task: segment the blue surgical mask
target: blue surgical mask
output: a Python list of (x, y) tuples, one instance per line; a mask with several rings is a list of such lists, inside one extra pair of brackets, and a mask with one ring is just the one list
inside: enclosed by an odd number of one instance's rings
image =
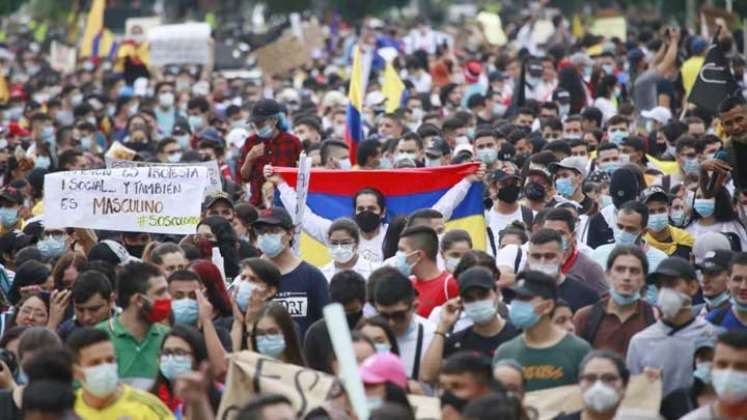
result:
[(405, 276), (410, 276), (412, 272), (413, 264), (407, 263), (407, 254), (402, 251), (398, 251), (395, 255), (394, 261), (393, 262), (395, 267)]
[(715, 199), (712, 198), (708, 199), (702, 198), (700, 199), (695, 199), (694, 208), (700, 216), (704, 217), (708, 217), (712, 216), (715, 210)]
[(650, 215), (648, 221), (647, 225), (650, 230), (655, 232), (659, 232), (668, 226), (669, 219), (666, 213), (660, 213), (658, 214)]
[(165, 378), (171, 382), (179, 376), (192, 371), (192, 360), (190, 356), (184, 355), (179, 356), (175, 355), (162, 355), (160, 358), (160, 365), (159, 367), (162, 374)]
[(614, 131), (609, 134), (609, 136), (610, 142), (619, 146), (622, 144), (623, 140), (629, 136), (629, 133), (625, 131)]
[(380, 157), (378, 169), (391, 169), (393, 166), (391, 161), (387, 158), (382, 157), (381, 159)]
[(43, 257), (48, 258), (55, 258), (63, 254), (65, 250), (66, 246), (63, 236), (49, 236), (37, 242), (37, 247), (41, 253)]
[(705, 384), (711, 384), (711, 370), (712, 362), (702, 362), (697, 364), (693, 374), (694, 377), (701, 380)]
[(610, 288), (610, 295), (615, 302), (619, 305), (623, 306), (627, 306), (632, 304), (636, 302), (640, 299), (640, 294), (636, 292), (631, 295), (624, 295), (616, 291), (612, 288)]
[(174, 137), (179, 145), (182, 149), (186, 149), (189, 148), (190, 144), (190, 136), (187, 134), (183, 134), (185, 135), (175, 136)]
[(613, 204), (612, 198), (611, 196), (607, 194), (603, 194), (602, 196), (601, 194), (601, 204), (602, 208), (606, 207)]
[(257, 351), (262, 354), (275, 358), (279, 358), (286, 349), (286, 345), (284, 337), (282, 334), (276, 334), (274, 335), (260, 335), (256, 337)]
[(352, 165), (351, 160), (349, 158), (338, 160), (339, 168), (343, 170), (347, 170), (351, 169)]
[(747, 397), (747, 372), (740, 371), (732, 368), (727, 369), (712, 369), (711, 374), (711, 378), (713, 386), (720, 401), (723, 401), (731, 405), (743, 402)]
[(180, 324), (195, 325), (198, 319), (199, 307), (196, 300), (188, 298), (181, 299), (176, 299), (171, 302), (171, 309), (174, 316), (174, 322)]
[(674, 225), (680, 227), (684, 225), (686, 217), (684, 210), (672, 210), (670, 216), (671, 219)]
[(167, 158), (168, 162), (172, 163), (176, 163), (180, 162), (182, 157), (182, 153), (180, 152), (176, 152), (178, 153), (173, 153), (168, 155)]
[(0, 210), (0, 222), (3, 227), (9, 228), (13, 226), (17, 223), (18, 219), (18, 209), (6, 207), (2, 207)]
[(477, 149), (477, 159), (487, 164), (491, 164), (497, 160), (498, 153), (496, 149), (492, 148)]
[(616, 170), (620, 168), (620, 163), (616, 161), (611, 161), (613, 162), (606, 162), (599, 165), (600, 169), (606, 172), (610, 175), (612, 175)]
[(425, 167), (437, 167), (441, 166), (441, 159), (439, 158), (435, 159), (426, 159), (425, 163)]
[(567, 105), (559, 105), (559, 113), (561, 117), (563, 117), (567, 116), (570, 112), (570, 106), (569, 104)]
[(593, 69), (591, 66), (586, 66), (585, 68), (584, 66), (583, 75), (584, 79), (588, 80), (590, 79), (592, 75)]
[(257, 132), (257, 136), (262, 139), (269, 139), (272, 135), (273, 131), (273, 127), (270, 125), (265, 125), (265, 126), (258, 130)]
[(374, 346), (377, 353), (386, 353), (390, 352), (391, 348), (392, 347), (388, 344), (384, 343), (374, 343)]
[(55, 130), (53, 126), (45, 126), (42, 131), (41, 135), (43, 140), (49, 143), (53, 142), (54, 140), (55, 134)]
[(738, 312), (743, 313), (747, 313), (747, 304), (742, 303), (737, 301), (734, 297), (730, 297), (730, 302), (733, 308)]
[(367, 406), (369, 411), (372, 412), (383, 406), (384, 402), (383, 398), (380, 396), (367, 396), (366, 399), (366, 404)]
[(262, 253), (271, 258), (273, 258), (279, 255), (284, 251), (285, 247), (282, 241), (282, 233), (277, 233), (271, 234), (263, 234), (258, 236), (257, 244)]
[(93, 146), (94, 142), (92, 136), (85, 136), (80, 139), (80, 144), (81, 148), (85, 150), (90, 150)]
[(250, 298), (256, 286), (252, 283), (248, 281), (240, 281), (238, 287), (238, 289), (236, 293), (235, 300), (239, 308), (242, 312), (246, 312), (248, 308)]
[(192, 115), (188, 117), (188, 121), (191, 128), (193, 132), (195, 132), (201, 130), (204, 126), (203, 117), (199, 116)]
[(534, 310), (534, 306), (531, 302), (514, 299), (509, 306), (509, 319), (514, 326), (523, 330), (531, 327), (539, 322), (539, 317)]
[(496, 310), (495, 302), (491, 299), (486, 299), (478, 301), (464, 304), (464, 311), (467, 317), (472, 320), (474, 324), (483, 324), (488, 322), (495, 318)]
[(51, 161), (50, 157), (40, 155), (36, 157), (34, 167), (40, 169), (48, 169), (51, 165)]
[(638, 235), (622, 230), (616, 229), (614, 231), (614, 236), (615, 242), (619, 245), (634, 245), (638, 239)]
[(703, 296), (705, 301), (710, 309), (716, 308), (725, 302), (730, 299), (730, 294), (725, 290), (718, 295), (712, 298), (710, 298)]
[(697, 174), (700, 168), (700, 164), (697, 158), (686, 158), (684, 161), (682, 170), (687, 174)]
[(654, 285), (648, 285), (646, 289), (646, 294), (645, 301), (652, 305), (656, 305), (657, 304), (658, 296), (658, 288)]
[(602, 67), (606, 75), (612, 75), (614, 72), (615, 67), (611, 64), (603, 64)]
[(571, 198), (574, 194), (576, 190), (576, 188), (573, 183), (572, 179), (569, 177), (564, 178), (557, 178), (555, 182), (556, 189), (557, 189), (560, 195), (567, 198)]

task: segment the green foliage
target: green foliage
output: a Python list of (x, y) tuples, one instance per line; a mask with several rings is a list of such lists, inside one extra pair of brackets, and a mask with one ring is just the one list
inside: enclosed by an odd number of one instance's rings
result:
[(21, 5), (28, 0), (2, 0), (0, 3), (0, 16), (10, 15), (16, 11)]

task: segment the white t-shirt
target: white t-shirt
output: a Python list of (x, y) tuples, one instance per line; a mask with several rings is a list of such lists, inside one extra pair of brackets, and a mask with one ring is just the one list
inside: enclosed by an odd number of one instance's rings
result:
[(743, 251), (747, 250), (747, 233), (742, 225), (737, 221), (715, 223), (711, 225), (702, 225), (698, 220), (686, 228), (686, 231), (696, 238), (706, 233), (714, 232), (721, 233), (734, 233), (739, 237), (741, 245)]
[(422, 325), (422, 332), (420, 358), (417, 363), (421, 363), (433, 337), (435, 330), (435, 325), (418, 315), (414, 313), (411, 325), (402, 337), (397, 337), (397, 342), (401, 359), (404, 365), (406, 374), (413, 379), (418, 379), (414, 375), (414, 368), (416, 364), (415, 358), (418, 342), (419, 331)]
[[(507, 216), (499, 213), (493, 208), (489, 209), (485, 214), (486, 222), (492, 233), (496, 248), (498, 248), (500, 243), (499, 238), (499, 232), (514, 221), (519, 221), (523, 222), (522, 211), (522, 207), (519, 205), (515, 211)], [(490, 240), (488, 239), (487, 243), (490, 244)]]

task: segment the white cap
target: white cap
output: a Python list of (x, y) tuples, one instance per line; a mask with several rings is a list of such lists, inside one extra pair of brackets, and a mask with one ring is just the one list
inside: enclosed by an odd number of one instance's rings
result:
[(249, 131), (244, 128), (238, 127), (229, 131), (225, 138), (227, 144), (240, 148), (242, 147), (246, 139), (249, 135)]
[(667, 124), (672, 117), (670, 110), (662, 106), (658, 106), (650, 110), (645, 110), (640, 113), (642, 117), (654, 120), (662, 124)]
[(454, 149), (453, 152), (453, 156), (456, 157), (459, 153), (463, 151), (467, 151), (471, 154), (474, 155), (474, 153), (472, 145), (467, 143), (467, 144), (463, 143), (461, 144), (457, 144)]
[(385, 95), (380, 91), (373, 91), (366, 94), (364, 104), (368, 108), (373, 108), (383, 104), (386, 99)]

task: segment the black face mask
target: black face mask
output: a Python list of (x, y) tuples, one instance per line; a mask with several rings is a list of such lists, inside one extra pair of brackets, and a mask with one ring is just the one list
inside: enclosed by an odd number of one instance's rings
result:
[(359, 311), (345, 314), (348, 325), (351, 330), (357, 325), (358, 321), (362, 318), (363, 314), (362, 310)]
[(124, 142), (123, 145), (133, 150), (140, 152), (140, 151), (144, 151), (149, 149), (149, 143), (139, 142), (133, 142), (127, 141), (129, 142)]
[(534, 182), (530, 182), (525, 186), (524, 191), (525, 195), (529, 200), (534, 201), (539, 201), (544, 200), (546, 193), (545, 187), (541, 184)]
[(513, 160), (517, 167), (522, 168), (524, 165), (528, 156), (529, 155), (523, 154), (516, 154)]
[(362, 212), (355, 215), (355, 220), (362, 232), (366, 233), (370, 233), (374, 231), (381, 223), (381, 217), (377, 214), (371, 211), (366, 210)]
[(521, 187), (514, 185), (510, 185), (512, 186), (507, 186), (500, 189), (496, 195), (499, 200), (508, 203), (512, 203), (516, 202), (518, 198), (521, 191)]
[(440, 398), (441, 407), (448, 406), (452, 406), (456, 410), (461, 413), (464, 408), (468, 402), (467, 400), (457, 397), (454, 394), (445, 389)]
[(125, 245), (125, 247), (129, 254), (134, 257), (138, 258), (142, 258), (143, 253), (145, 248), (145, 245)]

